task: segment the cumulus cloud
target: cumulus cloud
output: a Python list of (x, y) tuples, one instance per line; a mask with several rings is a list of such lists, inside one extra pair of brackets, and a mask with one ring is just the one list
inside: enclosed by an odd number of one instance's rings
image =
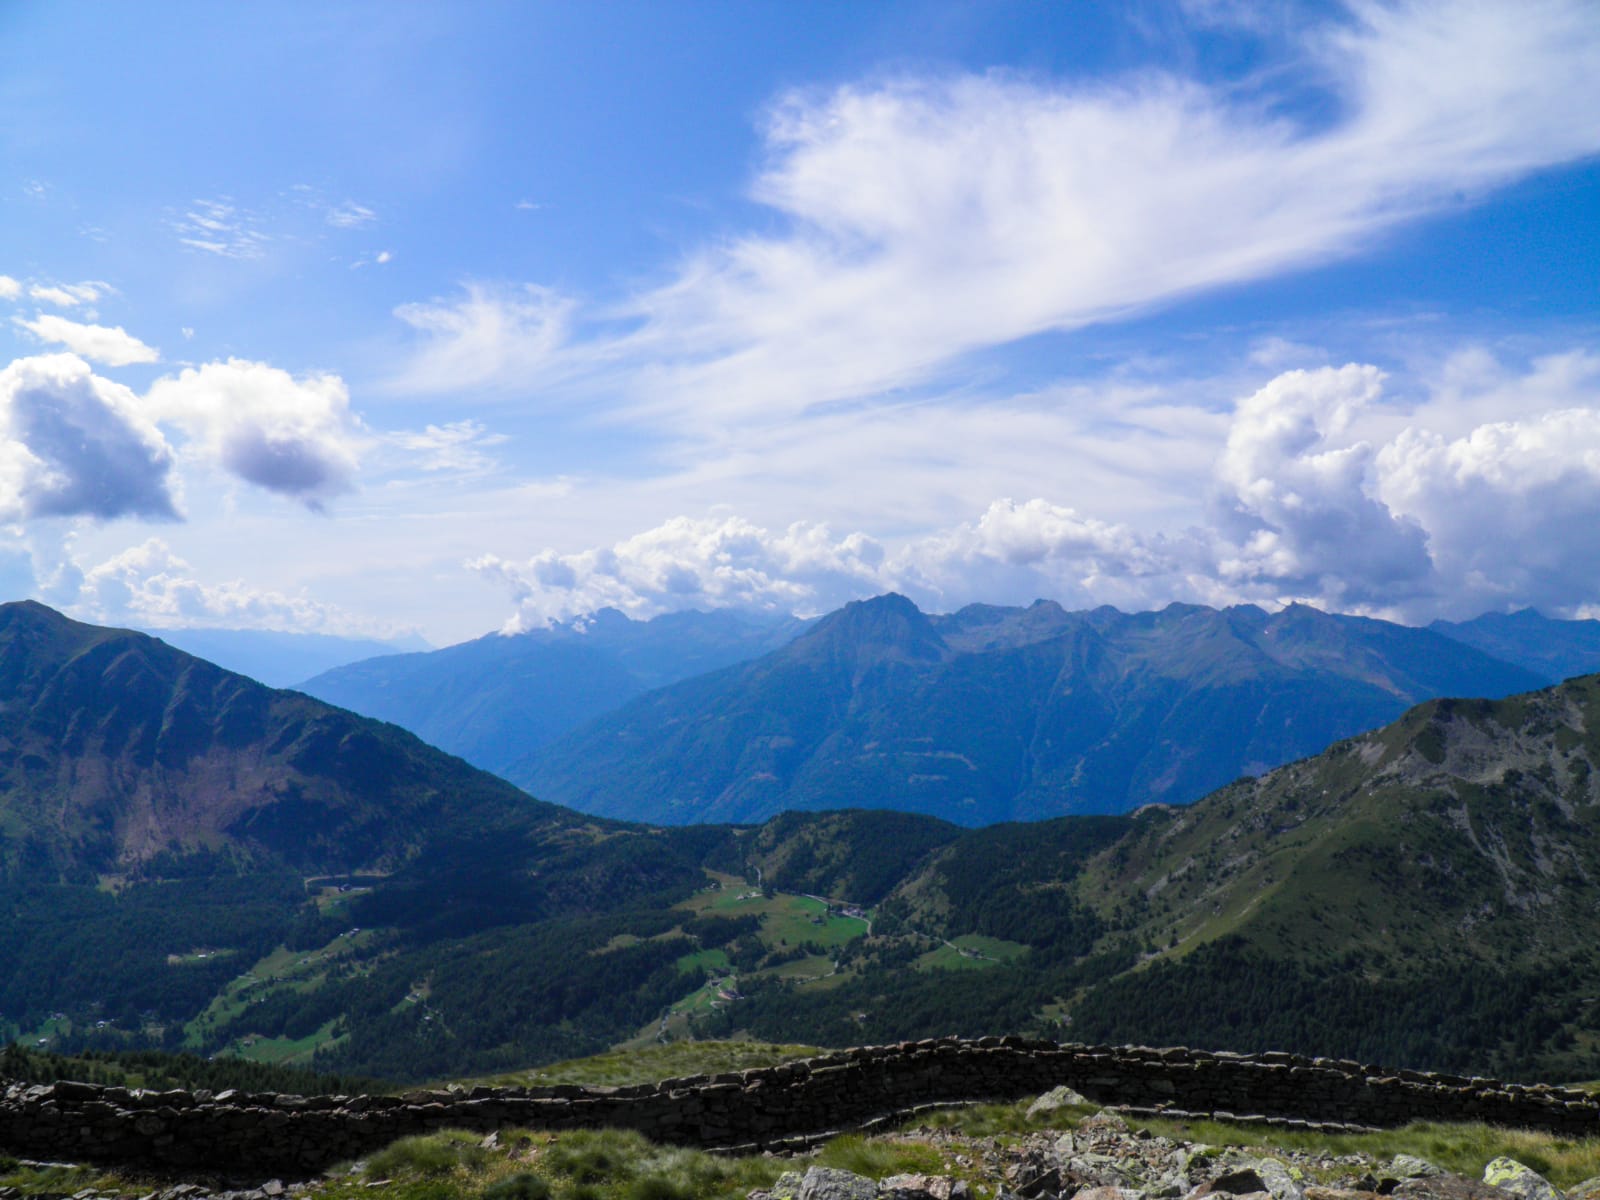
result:
[(178, 376), (157, 380), (145, 398), (147, 410), (158, 420), (178, 425), (197, 446), (229, 472), (253, 484), (297, 499), (315, 508), (333, 496), (352, 489), (363, 435), (358, 421), (350, 411), (348, 393), (343, 381), (333, 375), (293, 376), (268, 364), (232, 359), (183, 370)]
[(103, 623), (125, 623), (154, 628), (196, 626), (273, 629), (302, 632), (312, 630), (360, 635), (391, 632), (354, 619), (340, 609), (307, 598), (250, 586), (238, 580), (209, 584), (197, 578), (191, 564), (175, 554), (164, 540), (152, 537), (81, 573), (71, 609), (85, 619)]
[(0, 300), (13, 300), (19, 298), (22, 292), (22, 284), (15, 278), (5, 275), (0, 275)]
[(75, 322), (53, 314), (42, 314), (33, 319), (13, 318), (15, 324), (25, 329), (42, 341), (60, 343), (82, 357), (114, 367), (159, 361), (160, 353), (119, 326), (113, 327)]
[(1430, 431), (1409, 429), (1379, 453), (1377, 490), (1391, 509), (1426, 528), (1435, 576), (1453, 590), (1455, 612), (1533, 605), (1553, 610), (1577, 609), (1596, 600), (1595, 566), (1600, 558), (1600, 410), (1581, 407), (1479, 426), (1464, 437), (1448, 439)]
[(10, 520), (80, 516), (108, 519), (125, 516), (174, 521), (179, 517), (168, 485), (173, 456), (163, 436), (147, 419), (136, 396), (125, 387), (94, 375), (88, 364), (73, 354), (19, 359), (0, 371), (0, 513)]
[(424, 389), (537, 386), (567, 367), (644, 410), (687, 421), (769, 418), (930, 382), (968, 353), (1047, 331), (1077, 328), (1219, 286), (1263, 278), (1361, 251), (1398, 223), (1600, 148), (1600, 25), (1584, 0), (1540, 0), (1513, 8), (1488, 0), (1361, 6), (1303, 34), (1295, 78), (1317, 80), (1326, 91), (1316, 124), (1296, 123), (1282, 106), (1158, 72), (1084, 86), (992, 75), (902, 79), (785, 96), (765, 124), (767, 160), (751, 191), (776, 216), (779, 232), (728, 237), (692, 255), (667, 281), (599, 314), (633, 322), (625, 332), (577, 334), (577, 301), (540, 290), (470, 289), (468, 298), (400, 309), (422, 340), (402, 383)]
[(485, 555), (468, 566), (508, 588), (518, 607), (505, 629), (514, 632), (610, 606), (641, 618), (672, 610), (732, 607), (803, 612), (824, 611), (858, 595), (884, 590), (889, 578), (883, 572), (883, 547), (861, 533), (835, 538), (825, 526), (798, 522), (777, 535), (737, 517), (693, 519), (680, 516), (609, 547), (568, 554), (546, 551), (520, 563)]
[(1223, 494), (1222, 532), (1236, 545), (1217, 566), (1223, 579), (1237, 584), (1269, 580), (1274, 587), (1330, 600), (1341, 607), (1394, 600), (1407, 588), (1423, 586), (1431, 571), (1424, 527), (1397, 514), (1369, 491), (1376, 450), (1365, 442), (1339, 443), (1357, 412), (1377, 401), (1384, 376), (1375, 367), (1354, 365), (1313, 371), (1296, 370), (1281, 375), (1239, 404), (1216, 474)]
[[(1544, 359), (1518, 375), (1480, 353), (1457, 358), (1435, 396), (1405, 405), (1385, 397), (1385, 375), (1370, 364), (1283, 372), (1237, 402), (1211, 472), (1209, 504), (1183, 527), (1149, 528), (1086, 513), (1044, 498), (993, 501), (975, 518), (891, 539), (805, 521), (775, 531), (734, 516), (676, 518), (604, 548), (568, 553), (546, 551), (520, 563), (487, 556), (471, 565), (507, 588), (518, 608), (511, 627), (526, 627), (611, 605), (643, 617), (680, 608), (751, 607), (817, 612), (857, 597), (895, 589), (938, 611), (975, 601), (1022, 603), (1044, 595), (1075, 606), (1157, 607), (1175, 599), (1212, 603), (1307, 601), (1328, 608), (1418, 621), (1532, 604), (1552, 615), (1591, 613), (1598, 605), (1594, 566), (1600, 555), (1600, 357), (1578, 354)], [(1527, 415), (1451, 428), (1451, 415), (1482, 410), (1487, 394), (1497, 409)]]
[(1049, 596), (1086, 603), (1140, 602), (1148, 592), (1183, 587), (1184, 547), (1161, 539), (1145, 539), (1128, 527), (1085, 518), (1071, 510), (1037, 499), (1024, 503), (996, 500), (978, 519), (890, 546), (862, 532), (836, 534), (825, 524), (801, 521), (775, 532), (738, 517), (675, 518), (608, 547), (566, 554), (548, 550), (520, 563), (486, 555), (468, 565), (507, 588), (518, 607), (506, 630), (516, 631), (614, 606), (639, 618), (682, 609), (742, 608), (816, 614), (860, 597), (897, 589), (926, 606), (940, 609), (1009, 596)]

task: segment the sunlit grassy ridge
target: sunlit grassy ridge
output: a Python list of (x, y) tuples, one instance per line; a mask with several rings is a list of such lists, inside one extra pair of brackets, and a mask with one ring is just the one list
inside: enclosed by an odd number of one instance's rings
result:
[(827, 1053), (818, 1047), (794, 1044), (775, 1044), (747, 1041), (684, 1042), (642, 1046), (548, 1065), (528, 1071), (505, 1074), (474, 1082), (525, 1086), (567, 1084), (621, 1086), (689, 1076), (764, 1067)]

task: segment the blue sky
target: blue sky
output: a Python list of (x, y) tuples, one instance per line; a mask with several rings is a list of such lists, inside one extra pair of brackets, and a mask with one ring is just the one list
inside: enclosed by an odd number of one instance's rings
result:
[(1533, 604), (1554, 615), (1600, 615), (1600, 17), (1587, 1), (1308, 4), (760, 3), (105, 5), (8, 0), (0, 14), (0, 587), (112, 623), (267, 627), (452, 640), (617, 606), (633, 614), (731, 605), (813, 612), (893, 587), (931, 609), (1050, 596), (1070, 606), (1303, 601), (1413, 621)]

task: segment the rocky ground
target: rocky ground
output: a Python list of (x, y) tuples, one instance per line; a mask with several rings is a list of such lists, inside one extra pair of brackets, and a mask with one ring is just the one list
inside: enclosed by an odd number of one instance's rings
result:
[[(1384, 1161), (1360, 1154), (1334, 1155), (1289, 1150), (1271, 1158), (1132, 1130), (1121, 1116), (1108, 1110), (1078, 1122), (1074, 1130), (1030, 1133), (1021, 1137), (977, 1138), (928, 1129), (893, 1136), (934, 1142), (945, 1150), (951, 1175), (895, 1175), (877, 1181), (839, 1169), (816, 1166), (784, 1174), (773, 1187), (750, 1192), (749, 1200), (1197, 1200), (1371, 1200), (1390, 1195), (1401, 1200), (1600, 1200), (1600, 1177), (1586, 1181), (1564, 1193), (1533, 1170), (1507, 1157), (1494, 1159), (1479, 1180), (1453, 1174), (1421, 1158), (1402, 1153)], [(1065, 1106), (1080, 1099), (1061, 1089), (1036, 1104)]]

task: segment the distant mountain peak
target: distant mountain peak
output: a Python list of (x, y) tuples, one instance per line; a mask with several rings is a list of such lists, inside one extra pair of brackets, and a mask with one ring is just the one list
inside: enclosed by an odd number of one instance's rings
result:
[(909, 598), (897, 593), (887, 593), (877, 597), (848, 603), (841, 609), (823, 618), (809, 631), (791, 644), (792, 651), (799, 657), (813, 657), (820, 653), (860, 665), (889, 660), (936, 662), (947, 656), (948, 649), (931, 621)]

